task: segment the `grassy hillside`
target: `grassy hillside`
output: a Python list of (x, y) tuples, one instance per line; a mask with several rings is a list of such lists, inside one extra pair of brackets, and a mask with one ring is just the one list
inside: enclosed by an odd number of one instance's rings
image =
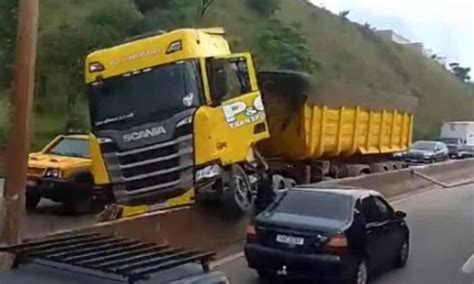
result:
[[(437, 138), (441, 121), (462, 119), (474, 120), (474, 96), (467, 86), (432, 60), (423, 56), (415, 50), (384, 41), (377, 37), (370, 28), (353, 23), (314, 6), (303, 0), (281, 0), (280, 9), (264, 16), (247, 4), (250, 0), (215, 0), (203, 18), (199, 16), (199, 0), (171, 0), (157, 2), (146, 0), (41, 0), (38, 76), (35, 127), (35, 148), (65, 128), (66, 114), (72, 112), (87, 124), (87, 109), (81, 79), (81, 61), (90, 50), (109, 45), (131, 35), (155, 29), (188, 26), (224, 26), (228, 33), (227, 37), (235, 51), (251, 51), (255, 56), (258, 67), (265, 68), (291, 65), (294, 58), (285, 58), (276, 52), (285, 52), (298, 59), (302, 69), (312, 66), (311, 70), (321, 91), (330, 96), (349, 95), (353, 89), (365, 89), (418, 97), (419, 107), (416, 119), (415, 136), (419, 138)], [(6, 105), (0, 91), (0, 141), (5, 127), (4, 109)], [(135, 3), (145, 3), (137, 9)], [(301, 62), (311, 62), (311, 65), (301, 65)], [(274, 42), (283, 42), (275, 47)], [(161, 4), (175, 2), (175, 5)]]

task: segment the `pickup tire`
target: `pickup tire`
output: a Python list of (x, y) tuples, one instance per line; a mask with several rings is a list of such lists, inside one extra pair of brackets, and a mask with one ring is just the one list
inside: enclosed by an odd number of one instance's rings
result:
[(255, 197), (253, 193), (251, 184), (248, 177), (243, 169), (240, 165), (232, 165), (227, 172), (223, 173), (223, 191), (221, 197), (221, 199), (223, 206), (229, 214), (231, 216), (239, 216), (251, 213), (254, 207)]
[(25, 206), (27, 211), (30, 211), (35, 210), (41, 199), (41, 197), (39, 193), (34, 189), (36, 188), (28, 188), (26, 189), (25, 198)]
[(78, 190), (70, 199), (65, 201), (64, 204), (65, 208), (68, 213), (77, 214), (83, 214), (88, 213), (92, 210), (94, 198), (94, 180), (92, 176), (89, 172), (84, 172), (76, 174), (71, 178), (75, 186)]

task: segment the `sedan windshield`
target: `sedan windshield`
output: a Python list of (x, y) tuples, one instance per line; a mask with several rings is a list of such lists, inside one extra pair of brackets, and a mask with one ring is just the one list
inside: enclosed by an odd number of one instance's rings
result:
[(296, 191), (289, 191), (277, 204), (275, 212), (307, 216), (338, 220), (346, 220), (350, 218), (351, 214), (351, 198), (348, 196), (340, 194), (328, 193), (324, 192), (295, 190)]
[(63, 138), (55, 145), (46, 152), (49, 154), (64, 156), (83, 158), (90, 158), (90, 155), (88, 145), (88, 139), (67, 138)]
[(414, 143), (412, 147), (412, 149), (419, 150), (429, 151), (433, 151), (435, 149), (436, 143), (436, 142), (423, 141), (419, 141), (415, 143)]
[(93, 83), (89, 88), (90, 109), (92, 128), (96, 130), (113, 129), (122, 129), (166, 118), (188, 108), (198, 106), (201, 101), (199, 95), (199, 82), (196, 62), (191, 60), (145, 69), (135, 74), (127, 74)]

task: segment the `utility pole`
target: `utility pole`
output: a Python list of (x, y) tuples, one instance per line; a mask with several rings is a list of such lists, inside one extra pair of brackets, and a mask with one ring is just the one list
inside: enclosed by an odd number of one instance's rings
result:
[(20, 232), (24, 208), (24, 198), (26, 185), (27, 163), (30, 141), (30, 125), (32, 109), (35, 78), (35, 70), (37, 43), (37, 31), (39, 11), (39, 4), (38, 0), (18, 0), (18, 21), (16, 43), (16, 50), (14, 74), (10, 100), (10, 129), (7, 147), (7, 152), (6, 171), (7, 175), (3, 195), (3, 215), (2, 242), (8, 244), (17, 244), (20, 240)]

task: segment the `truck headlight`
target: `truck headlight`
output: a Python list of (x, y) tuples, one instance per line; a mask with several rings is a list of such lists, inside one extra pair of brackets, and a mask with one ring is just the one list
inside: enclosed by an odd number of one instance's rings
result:
[(192, 122), (193, 117), (192, 116), (188, 116), (190, 117), (187, 117), (183, 119), (176, 124), (176, 127), (180, 127), (184, 125), (191, 124)]
[(207, 166), (202, 169), (198, 170), (195, 174), (195, 178), (196, 182), (198, 182), (204, 179), (212, 178), (217, 176), (221, 173), (221, 169), (219, 165), (217, 164), (212, 164), (214, 165)]
[(48, 169), (45, 174), (46, 177), (58, 178), (62, 178), (63, 175), (61, 170), (59, 169)]

